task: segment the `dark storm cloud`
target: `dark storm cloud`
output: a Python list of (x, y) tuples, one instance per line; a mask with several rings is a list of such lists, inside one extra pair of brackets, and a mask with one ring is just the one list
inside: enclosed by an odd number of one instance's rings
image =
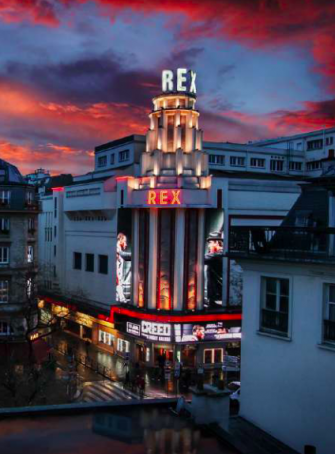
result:
[(119, 61), (111, 54), (97, 56), (91, 56), (67, 63), (31, 65), (19, 62), (8, 62), (0, 72), (0, 82), (14, 81), (32, 88), (45, 94), (50, 102), (65, 102), (79, 104), (105, 102), (119, 102), (140, 105), (149, 105), (152, 89), (159, 86), (159, 77), (145, 71), (129, 70), (124, 69)]

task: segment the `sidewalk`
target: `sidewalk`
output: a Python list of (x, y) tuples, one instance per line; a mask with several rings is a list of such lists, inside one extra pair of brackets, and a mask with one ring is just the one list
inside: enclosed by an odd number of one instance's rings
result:
[[(59, 332), (53, 333), (52, 338), (48, 339), (49, 344), (53, 346), (60, 363), (65, 362), (57, 351), (66, 351), (70, 346), (77, 355), (89, 358), (92, 362), (98, 365), (101, 370), (106, 369), (110, 380), (117, 382), (123, 382), (125, 377), (124, 359), (116, 355), (105, 352), (92, 343), (87, 349), (85, 341), (63, 331)], [(146, 396), (152, 398), (176, 397), (176, 393), (174, 384), (172, 380), (163, 383), (159, 381), (153, 381), (147, 369), (142, 369), (146, 383), (145, 392)], [(103, 375), (79, 363), (78, 368), (79, 375), (83, 382), (88, 382), (104, 380), (107, 379)], [(110, 377), (109, 372), (111, 372)]]

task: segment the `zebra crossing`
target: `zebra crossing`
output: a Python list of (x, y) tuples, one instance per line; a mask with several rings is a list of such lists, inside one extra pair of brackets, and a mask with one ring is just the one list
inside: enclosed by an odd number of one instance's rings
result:
[(139, 396), (127, 389), (125, 389), (117, 383), (109, 381), (103, 380), (104, 381), (90, 382), (86, 382), (84, 385), (83, 392), (80, 400), (83, 402), (105, 402), (112, 401), (138, 400)]

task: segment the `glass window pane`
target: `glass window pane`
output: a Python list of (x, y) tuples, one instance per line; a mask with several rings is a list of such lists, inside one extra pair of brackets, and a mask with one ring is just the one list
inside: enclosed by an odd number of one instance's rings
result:
[(265, 306), (267, 309), (276, 310), (276, 295), (268, 294), (266, 296)]
[(289, 280), (287, 279), (281, 279), (280, 282), (280, 294), (288, 296), (289, 292)]
[(331, 321), (335, 321), (335, 304), (330, 304), (329, 307), (329, 320)]
[(275, 294), (276, 292), (276, 286), (277, 280), (273, 278), (266, 278), (266, 293), (271, 293)]
[(283, 312), (288, 313), (288, 297), (286, 296), (281, 296), (280, 299), (280, 312)]
[(335, 304), (335, 286), (331, 285), (329, 287), (329, 302), (334, 302)]
[(212, 361), (212, 350), (205, 350), (204, 353), (204, 363), (206, 364), (210, 364)]

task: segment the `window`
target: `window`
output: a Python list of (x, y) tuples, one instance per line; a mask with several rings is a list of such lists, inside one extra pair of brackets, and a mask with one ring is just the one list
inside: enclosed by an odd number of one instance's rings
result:
[(130, 343), (128, 341), (118, 338), (117, 339), (117, 350), (120, 352), (124, 353), (128, 353), (130, 349)]
[(280, 160), (272, 159), (270, 161), (270, 170), (273, 171), (283, 171), (283, 169), (284, 161)]
[(54, 238), (56, 238), (57, 234), (57, 227), (55, 224), (54, 229)]
[(110, 165), (114, 165), (115, 161), (115, 155), (113, 152), (110, 156)]
[(55, 244), (54, 246), (54, 257), (56, 257), (57, 253), (57, 248)]
[(57, 198), (55, 196), (54, 201), (54, 218), (57, 218), (57, 204), (58, 206), (57, 202)]
[(333, 143), (333, 137), (331, 136), (332, 137), (327, 137), (325, 143), (327, 145), (332, 145)]
[(264, 168), (265, 166), (265, 159), (257, 158), (251, 158), (250, 161), (250, 166), (253, 167)]
[(106, 255), (99, 255), (99, 273), (104, 274), (108, 274), (108, 256)]
[(313, 140), (307, 141), (307, 151), (317, 150), (318, 149), (322, 149), (323, 147), (323, 139), (315, 139), (317, 140)]
[(107, 165), (107, 156), (102, 156), (98, 158), (98, 166), (99, 168), (104, 167)]
[(0, 322), (0, 336), (4, 336), (9, 335), (13, 332), (12, 331), (9, 324), (7, 322), (1, 321)]
[(28, 278), (26, 282), (26, 293), (28, 298), (31, 298), (33, 290), (33, 282), (32, 278)]
[(245, 166), (245, 159), (246, 158), (242, 157), (231, 156), (230, 159), (230, 165), (233, 166)]
[(129, 158), (129, 150), (123, 150), (125, 151), (120, 151), (119, 154), (119, 162), (123, 162), (128, 160)]
[(214, 155), (210, 154), (209, 157), (209, 162), (210, 164), (223, 165), (225, 164), (225, 156), (223, 155)]
[(33, 192), (31, 191), (27, 191), (26, 194), (26, 201), (27, 205), (31, 205), (33, 201)]
[(27, 250), (27, 261), (28, 263), (32, 263), (34, 259), (34, 247), (32, 245), (28, 245)]
[(86, 271), (90, 272), (94, 272), (94, 254), (86, 254)]
[(289, 169), (295, 171), (302, 171), (302, 162), (296, 161), (290, 161), (289, 164)]
[(327, 284), (324, 289), (325, 301), (324, 315), (323, 338), (324, 342), (335, 342), (335, 285)]
[(7, 247), (0, 247), (0, 264), (8, 264), (9, 262), (9, 248)]
[(0, 304), (3, 304), (8, 303), (9, 297), (9, 281), (7, 280), (1, 280), (0, 283)]
[(173, 151), (174, 147), (174, 115), (168, 115), (167, 118), (167, 151)]
[(28, 232), (30, 233), (34, 233), (35, 231), (35, 222), (34, 218), (28, 218)]
[(3, 205), (8, 205), (10, 201), (10, 191), (8, 190), (1, 190), (0, 193), (0, 204)]
[(204, 352), (204, 362), (205, 364), (209, 364), (222, 363), (223, 361), (223, 349), (221, 348), (219, 349), (205, 349)]
[(9, 232), (9, 228), (10, 222), (9, 218), (0, 218), (0, 233), (4, 234), (8, 234)]
[(321, 161), (311, 161), (313, 162), (308, 162), (307, 165), (307, 169), (308, 171), (312, 170), (316, 170), (321, 169)]
[(99, 342), (100, 342), (107, 345), (112, 346), (113, 346), (113, 342), (115, 338), (115, 336), (104, 331), (100, 330), (99, 331)]
[(73, 259), (73, 268), (79, 270), (83, 269), (82, 268), (82, 254), (78, 252), (74, 252)]
[(260, 330), (263, 331), (274, 332), (279, 335), (286, 336), (288, 335), (289, 305), (289, 280), (287, 279), (272, 278), (268, 277), (262, 277), (261, 288), (262, 293), (261, 298), (261, 319)]

